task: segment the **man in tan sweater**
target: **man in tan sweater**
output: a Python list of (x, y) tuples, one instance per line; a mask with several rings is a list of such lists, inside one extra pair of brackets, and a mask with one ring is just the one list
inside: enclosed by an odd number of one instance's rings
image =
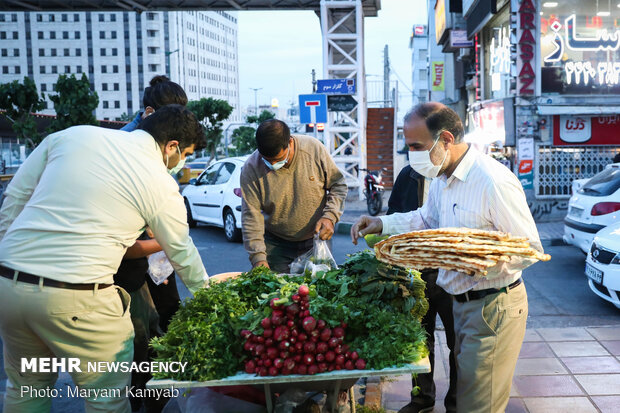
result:
[(324, 146), (317, 140), (308, 136), (298, 135), (292, 136), (288, 127), (284, 122), (273, 119), (261, 123), (256, 131), (257, 150), (248, 158), (241, 172), (242, 208), (242, 228), (244, 243), (253, 267), (263, 265), (279, 272), (287, 272), (293, 259), (313, 248), (313, 234), (318, 233), (321, 239), (328, 240), (333, 236), (335, 225), (341, 216), (347, 192), (347, 186), (344, 178)]

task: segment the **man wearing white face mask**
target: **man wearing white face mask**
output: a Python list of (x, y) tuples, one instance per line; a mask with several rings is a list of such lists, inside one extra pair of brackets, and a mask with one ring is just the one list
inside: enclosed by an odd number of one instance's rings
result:
[[(463, 141), (463, 127), (458, 115), (452, 110), (436, 101), (417, 105), (405, 116), (404, 132), (412, 168), (424, 176), (432, 178), (428, 199), (424, 206), (412, 212), (380, 217), (362, 217), (350, 230), (354, 244), (360, 236), (370, 233), (394, 234), (429, 228), (458, 227), (500, 231), (527, 238), (532, 246), (542, 253), (542, 246), (520, 182), (510, 170), (489, 156), (480, 153)], [(437, 284), (453, 296), (453, 312), (455, 327), (455, 350), (457, 365), (457, 412), (503, 412), (508, 402), (512, 378), (525, 332), (528, 308), (526, 291), (521, 279), (521, 271), (533, 262), (525, 259), (514, 258), (489, 269), (487, 276), (472, 275), (440, 269)]]
[(192, 293), (208, 283), (208, 277), (199, 254), (189, 235), (185, 207), (177, 185), (166, 169), (176, 166), (185, 156), (204, 144), (204, 132), (193, 114), (181, 105), (168, 105), (142, 120), (135, 131), (130, 133), (91, 126), (76, 126), (48, 135), (22, 165), (7, 188), (0, 214), (0, 300), (6, 309), (0, 313), (0, 333), (4, 346), (4, 366), (8, 379), (3, 412), (33, 413), (48, 412), (52, 406), (50, 397), (32, 397), (54, 386), (58, 374), (24, 367), (23, 361), (42, 358), (79, 359), (79, 371), (68, 369), (77, 387), (89, 390), (85, 399), (87, 412), (129, 413), (131, 409), (125, 396), (130, 376), (129, 372), (89, 371), (88, 362), (132, 362), (134, 330), (129, 315), (129, 295), (112, 283), (122, 257), (147, 225), (151, 228), (176, 271)]
[(248, 158), (241, 172), (242, 208), (242, 227), (244, 243), (253, 267), (263, 265), (279, 272), (288, 272), (290, 263), (297, 257), (313, 248), (313, 235), (317, 234), (322, 240), (329, 240), (334, 232), (334, 227), (341, 215), (347, 192), (346, 182), (327, 150), (318, 140), (309, 136), (291, 135), (288, 127), (284, 122), (273, 119), (261, 123), (256, 131), (257, 150)]

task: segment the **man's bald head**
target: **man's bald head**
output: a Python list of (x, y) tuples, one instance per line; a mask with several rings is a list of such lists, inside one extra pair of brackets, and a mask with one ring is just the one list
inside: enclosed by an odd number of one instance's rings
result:
[(449, 131), (454, 137), (455, 143), (459, 143), (463, 140), (464, 132), (463, 125), (457, 113), (450, 108), (438, 102), (425, 102), (417, 105), (413, 108), (405, 115), (404, 120), (405, 125), (414, 117), (421, 119), (424, 121), (431, 135), (435, 137), (443, 130)]

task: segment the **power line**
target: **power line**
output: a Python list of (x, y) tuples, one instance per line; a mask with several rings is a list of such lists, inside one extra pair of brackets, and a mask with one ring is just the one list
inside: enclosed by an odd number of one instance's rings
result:
[(407, 86), (407, 85), (402, 79), (399, 75), (394, 69), (392, 65), (390, 63), (390, 68), (391, 70), (396, 76), (400, 82), (410, 93), (414, 93), (412, 89)]

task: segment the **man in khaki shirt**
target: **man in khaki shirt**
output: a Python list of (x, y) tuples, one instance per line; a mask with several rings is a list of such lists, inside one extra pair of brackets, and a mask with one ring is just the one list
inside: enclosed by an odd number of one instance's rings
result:
[(242, 211), (242, 228), (244, 243), (253, 267), (263, 265), (279, 272), (289, 272), (289, 266), (294, 259), (312, 248), (314, 234), (318, 234), (322, 240), (331, 240), (335, 225), (341, 216), (347, 192), (346, 182), (327, 150), (319, 141), (309, 136), (291, 135), (288, 127), (284, 122), (273, 119), (261, 123), (256, 131), (257, 150), (248, 158), (241, 172), (241, 189), (243, 194)]

